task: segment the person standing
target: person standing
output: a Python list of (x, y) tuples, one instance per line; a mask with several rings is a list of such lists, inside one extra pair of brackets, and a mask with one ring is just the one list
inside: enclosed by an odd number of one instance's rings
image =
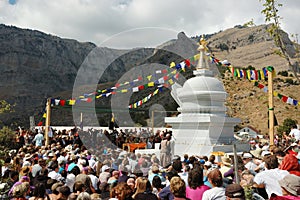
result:
[(43, 144), (44, 137), (41, 130), (38, 130), (38, 134), (36, 135), (35, 136), (33, 140), (34, 143), (35, 141), (35, 144), (38, 148), (38, 146), (42, 146)]
[(165, 167), (170, 164), (171, 158), (171, 150), (170, 135), (167, 134), (167, 136), (163, 138), (162, 142), (161, 140), (160, 151), (160, 158), (161, 166), (164, 167)]

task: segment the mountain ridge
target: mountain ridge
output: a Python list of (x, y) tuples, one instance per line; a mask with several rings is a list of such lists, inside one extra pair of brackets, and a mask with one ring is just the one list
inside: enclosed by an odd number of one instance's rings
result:
[[(1, 115), (0, 119), (4, 125), (13, 125), (17, 123), (25, 126), (29, 124), (29, 116), (34, 115), (38, 122), (44, 107), (46, 98), (51, 97), (70, 98), (77, 73), (89, 54), (97, 48), (106, 53), (123, 54), (119, 58), (110, 63), (99, 82), (103, 84), (109, 82), (110, 87), (134, 68), (140, 73), (145, 74), (149, 72), (137, 67), (143, 65), (147, 66), (152, 63), (157, 63), (167, 66), (173, 61), (177, 63), (197, 53), (197, 41), (188, 37), (183, 33), (179, 33), (177, 39), (165, 43), (155, 48), (143, 48), (126, 51), (115, 50), (104, 47), (97, 47), (93, 43), (87, 42), (82, 43), (71, 39), (64, 39), (34, 30), (21, 29), (0, 24), (0, 98), (6, 100), (12, 104), (16, 103), (15, 113)], [(266, 31), (267, 25), (248, 28), (242, 28), (236, 27), (210, 35), (207, 40), (209, 48), (214, 56), (222, 60), (227, 60), (237, 67), (246, 67), (250, 64), (258, 69), (272, 64), (277, 71), (289, 70), (284, 60), (274, 53), (276, 46)], [(251, 102), (246, 102), (247, 98), (241, 98), (238, 93), (242, 91), (230, 89), (239, 86), (244, 87), (243, 91), (256, 91), (254, 95), (248, 97), (248, 99), (261, 97), (260, 92), (247, 82), (230, 78), (223, 80), (226, 90), (229, 94), (228, 103), (228, 114), (242, 119), (241, 125), (251, 125), (265, 133), (267, 128), (256, 123), (257, 116), (243, 110), (251, 107)], [(177, 105), (171, 98), (170, 94), (164, 94), (151, 100), (153, 104), (158, 103), (163, 105), (169, 109), (176, 109)], [(53, 114), (53, 125), (60, 124), (72, 124), (72, 115), (60, 112)], [(278, 82), (275, 88), (286, 91), (287, 95), (292, 95), (292, 91), (299, 91), (299, 85), (288, 85)], [(287, 34), (283, 32), (285, 41), (289, 45), (288, 52), (296, 60), (296, 50), (292, 48), (292, 43), (289, 39)], [(278, 106), (278, 112), (283, 113), (293, 108), (286, 109), (285, 106)], [(299, 120), (299, 113), (296, 109), (290, 116)], [(129, 97), (132, 103), (143, 95)], [(104, 105), (109, 104), (111, 100), (106, 100), (97, 104)], [(109, 117), (109, 113), (103, 116), (102, 125)], [(277, 117), (281, 123), (288, 114)], [(259, 107), (266, 107), (265, 99)], [(300, 99), (299, 94), (293, 94), (294, 98)], [(185, 78), (192, 76), (189, 70)], [(266, 119), (265, 115), (259, 115), (262, 119)], [(54, 118), (64, 116), (62, 120)], [(148, 109), (150, 105), (142, 107)], [(259, 108), (257, 112), (263, 112)], [(243, 111), (241, 115), (239, 109)], [(238, 95), (238, 104), (236, 101)]]

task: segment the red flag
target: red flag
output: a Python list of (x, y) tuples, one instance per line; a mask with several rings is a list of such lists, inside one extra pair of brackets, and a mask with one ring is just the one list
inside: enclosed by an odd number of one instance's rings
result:
[(60, 100), (60, 105), (63, 106), (65, 105), (66, 101), (64, 100)]
[(187, 58), (185, 61), (185, 63), (189, 68), (190, 66), (190, 62)]
[(167, 73), (167, 70), (165, 69), (164, 68), (161, 72), (165, 74)]
[(119, 87), (120, 85), (120, 83), (116, 83), (115, 86), (115, 87)]
[(87, 98), (87, 102), (90, 102), (88, 103), (92, 102), (92, 98)]
[(139, 91), (140, 90), (143, 90), (144, 89), (144, 85), (142, 85), (138, 86)]
[(138, 80), (141, 81), (142, 79), (141, 75), (140, 77), (139, 75)]
[(37, 126), (42, 126), (44, 124), (42, 123), (44, 122), (40, 121)]
[(164, 76), (163, 78), (164, 80), (168, 80), (169, 77), (168, 76)]
[(287, 96), (282, 96), (282, 100), (283, 102), (287, 102), (288, 98)]

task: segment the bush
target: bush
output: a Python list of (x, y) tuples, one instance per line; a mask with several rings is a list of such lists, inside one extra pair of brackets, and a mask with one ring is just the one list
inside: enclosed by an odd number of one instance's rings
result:
[(288, 77), (288, 72), (286, 71), (282, 71), (278, 72), (278, 75), (285, 76), (283, 77)]
[(15, 138), (15, 132), (6, 126), (5, 126), (1, 129), (0, 130), (0, 146), (4, 147), (8, 149), (13, 148), (11, 147), (16, 147)]
[(293, 79), (287, 78), (285, 81), (285, 83), (289, 83), (289, 84), (293, 85), (294, 83)]
[(285, 131), (286, 134), (289, 134), (291, 127), (297, 124), (297, 121), (290, 118), (288, 118), (284, 120), (283, 125), (279, 125), (279, 128), (278, 126), (277, 130), (278, 133), (281, 137)]

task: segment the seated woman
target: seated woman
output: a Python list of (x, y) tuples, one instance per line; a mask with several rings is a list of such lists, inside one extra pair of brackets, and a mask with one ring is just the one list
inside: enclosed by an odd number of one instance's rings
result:
[(111, 189), (110, 198), (115, 198), (119, 200), (133, 200), (132, 196), (133, 192), (129, 185), (126, 184), (128, 183), (122, 182), (120, 183), (119, 183), (114, 187)]
[(206, 185), (204, 185), (203, 178), (203, 170), (200, 166), (192, 169), (188, 174), (188, 182), (189, 186), (187, 187), (186, 188), (186, 196), (191, 199), (193, 200), (196, 199), (201, 199), (203, 194), (205, 191), (210, 189), (211, 188)]
[[(174, 196), (174, 200), (190, 200), (190, 199), (186, 197), (186, 186), (184, 181), (179, 177), (173, 177), (171, 180), (170, 185), (170, 189), (172, 193)], [(199, 198), (197, 199), (202, 199), (200, 198)]]
[(147, 199), (148, 200), (158, 200), (158, 197), (154, 194), (152, 192), (152, 187), (148, 179), (143, 177), (138, 177), (136, 181), (136, 191), (133, 196), (132, 196), (134, 200), (143, 200)]

